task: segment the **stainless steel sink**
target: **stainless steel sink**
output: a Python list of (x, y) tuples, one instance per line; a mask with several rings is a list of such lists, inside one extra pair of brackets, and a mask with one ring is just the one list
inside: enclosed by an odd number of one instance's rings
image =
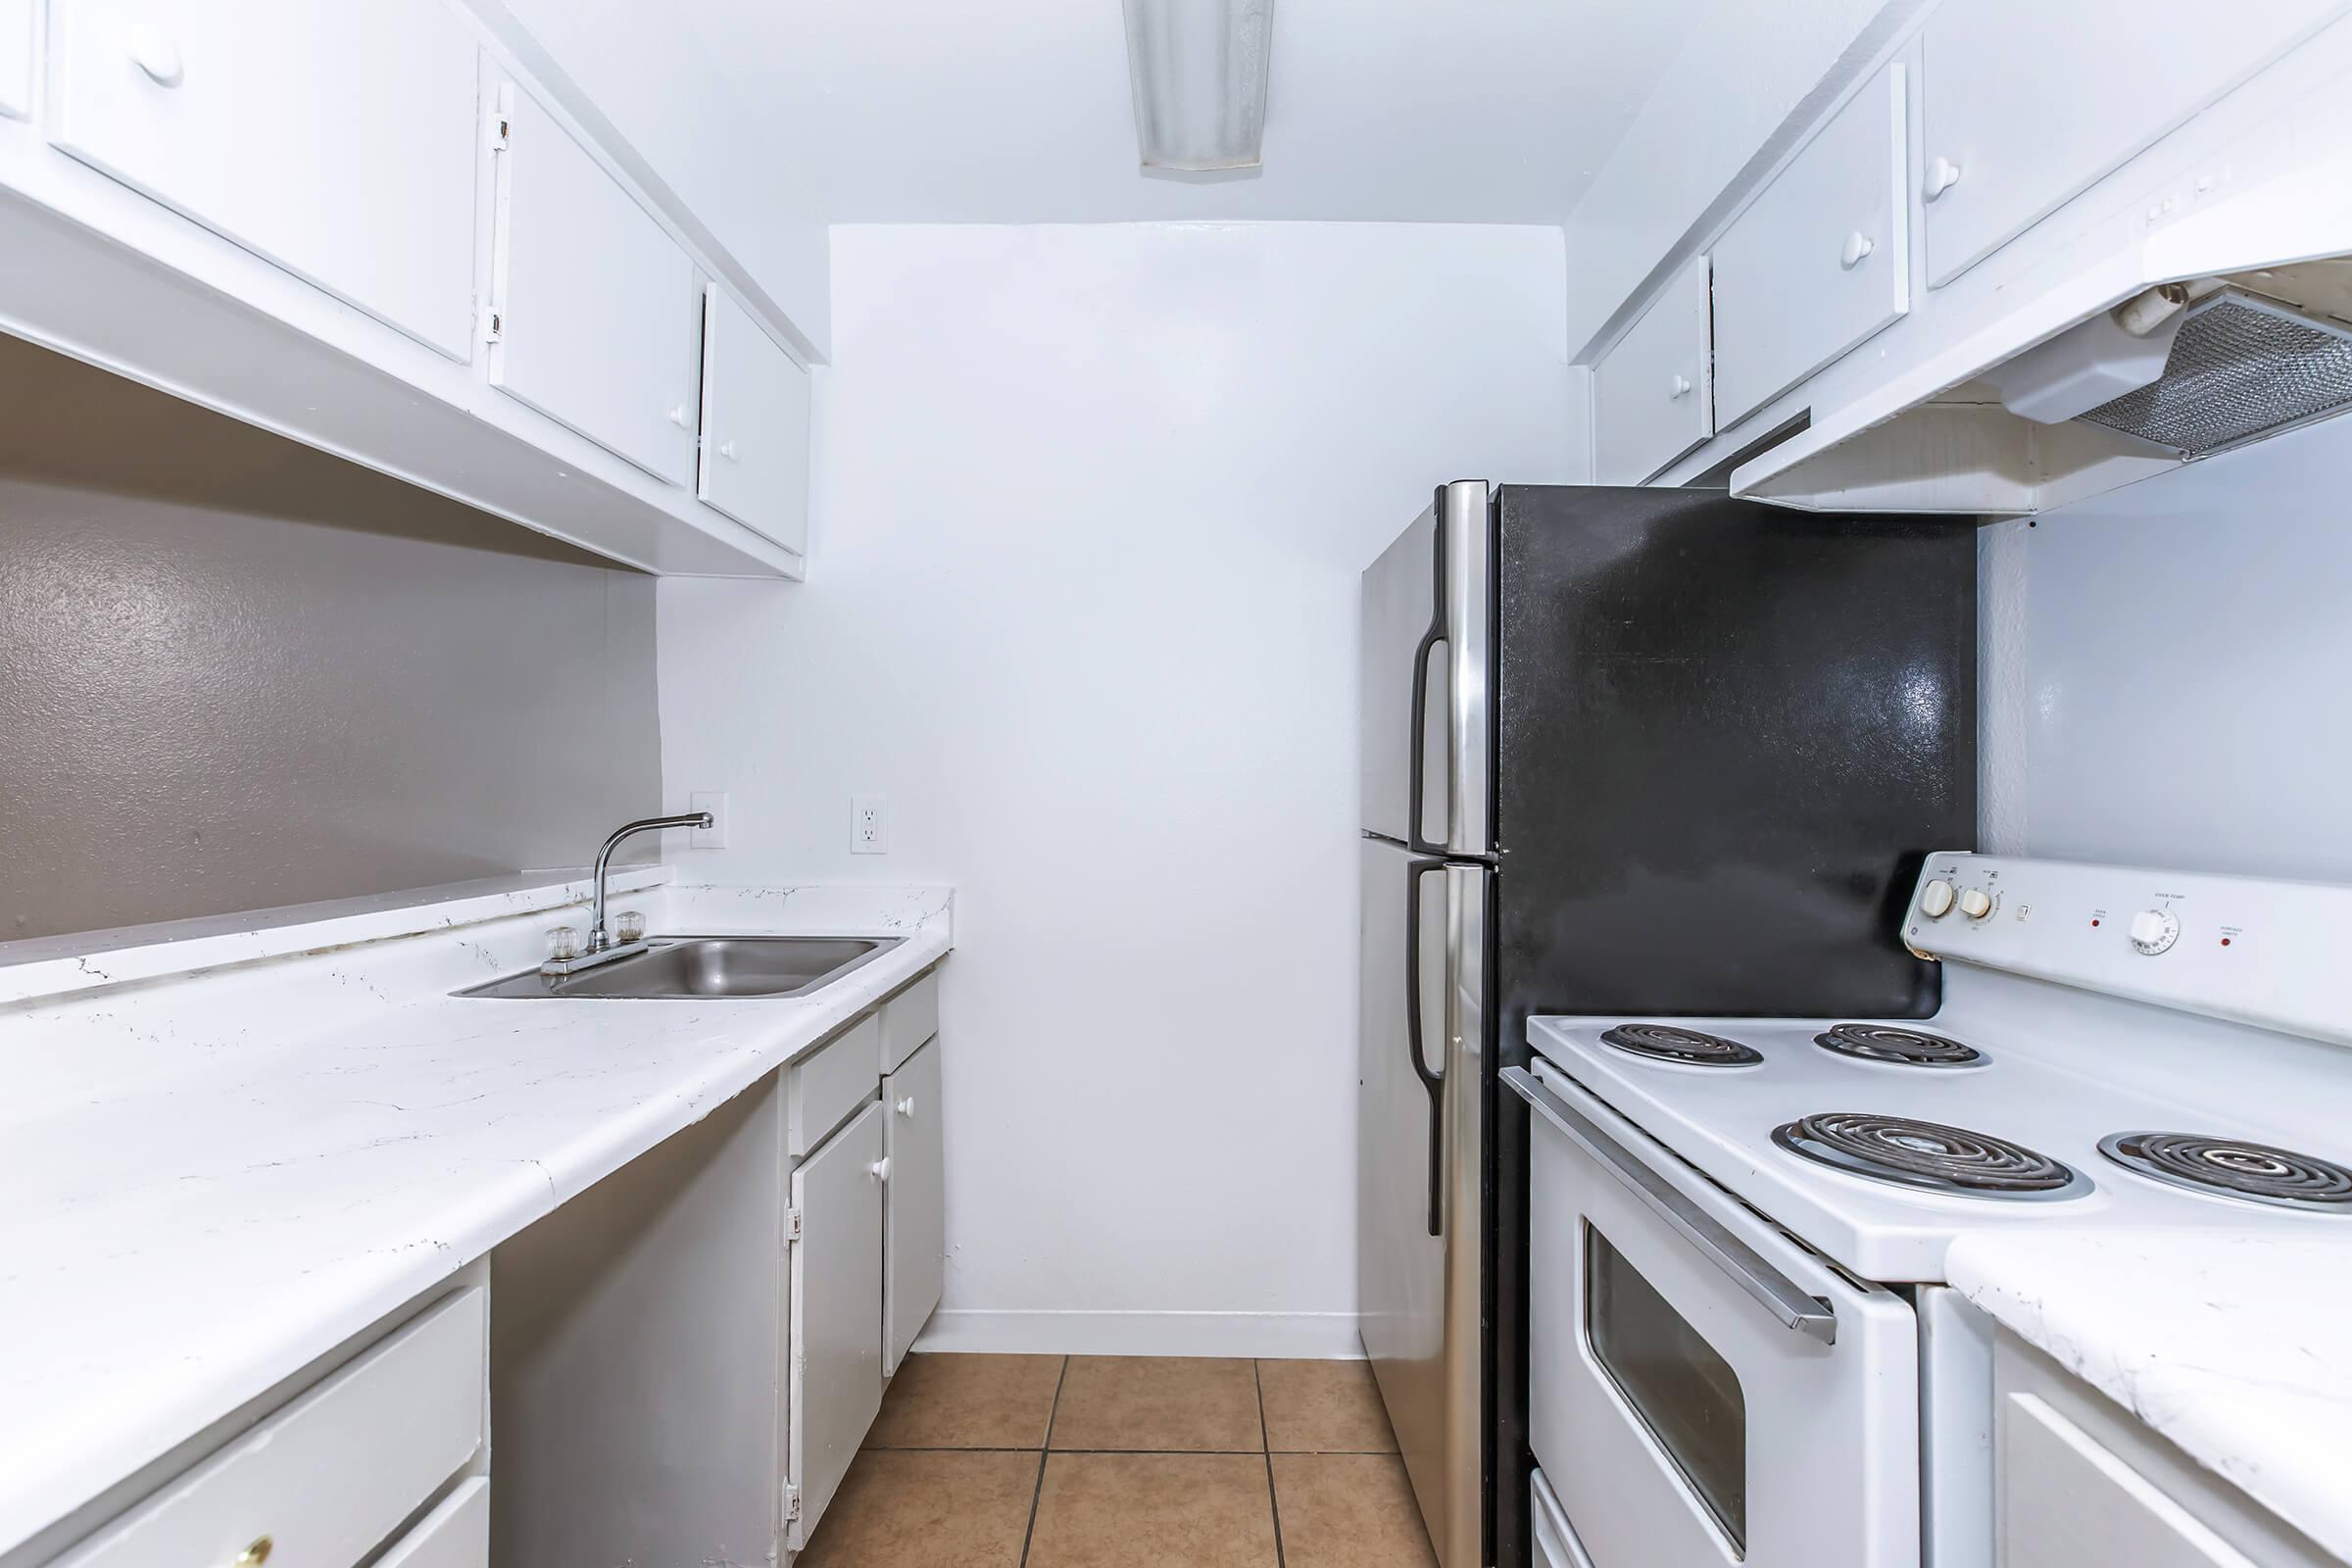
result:
[(457, 996), (504, 999), (596, 998), (631, 999), (790, 998), (805, 995), (849, 973), (903, 940), (792, 936), (673, 936), (648, 938), (645, 951), (557, 977), (533, 969), (457, 992)]

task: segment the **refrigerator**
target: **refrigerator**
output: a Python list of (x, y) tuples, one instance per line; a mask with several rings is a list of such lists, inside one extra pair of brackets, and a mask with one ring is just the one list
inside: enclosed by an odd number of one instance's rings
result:
[(1442, 1568), (1518, 1568), (1529, 1561), (1525, 1385), (1526, 1115), (1495, 1075), (1529, 1059), (1524, 1027), (1531, 1013), (1925, 1017), (1939, 1002), (1937, 971), (1895, 941), (1895, 918), (1927, 852), (1975, 843), (1976, 546), (1972, 522), (1936, 517), (1807, 514), (1693, 491), (1449, 483), (1362, 575), (1358, 1271), (1360, 1335)]

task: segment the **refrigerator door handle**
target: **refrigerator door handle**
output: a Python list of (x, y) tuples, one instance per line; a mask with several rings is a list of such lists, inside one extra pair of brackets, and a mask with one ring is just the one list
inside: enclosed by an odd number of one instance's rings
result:
[[(1441, 487), (1435, 501), (1432, 621), (1416, 646), (1412, 672), (1408, 747), (1406, 847), (1416, 856), (1445, 856), (1449, 846), (1425, 838), (1426, 742), (1430, 660), (1435, 649), (1446, 640), (1447, 623), (1446, 493)], [(1454, 725), (1448, 720), (1448, 750), (1452, 750)], [(1448, 777), (1453, 771), (1449, 755)]]
[[(1445, 860), (1433, 858), (1409, 859), (1406, 872), (1405, 966), (1406, 1044), (1413, 1071), (1427, 1092), (1430, 1102), (1429, 1172), (1427, 1202), (1427, 1233), (1434, 1237), (1443, 1235), (1442, 1193), (1445, 1075), (1428, 1067), (1424, 1052), (1421, 972), (1422, 938), (1421, 886), (1424, 876), (1446, 869)], [(1447, 961), (1447, 984), (1451, 984), (1451, 954)]]

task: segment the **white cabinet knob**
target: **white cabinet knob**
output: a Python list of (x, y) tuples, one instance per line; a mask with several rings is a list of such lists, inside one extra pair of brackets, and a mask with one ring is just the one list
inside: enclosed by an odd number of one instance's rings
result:
[(682, 428), (688, 425), (688, 413), (685, 405), (681, 403), (672, 406), (667, 412), (666, 417), (671, 423)]
[(1671, 377), (1669, 388), (1669, 401), (1678, 400), (1690, 394), (1693, 389), (1692, 381), (1678, 372)]
[(1848, 234), (1840, 251), (1840, 266), (1845, 270), (1851, 270), (1875, 252), (1875, 240), (1857, 230)]
[(915, 1115), (915, 1097), (909, 1096), (901, 1099), (896, 1102), (895, 1109), (900, 1116), (910, 1119)]
[(2178, 917), (2167, 910), (2151, 909), (2136, 912), (2130, 922), (2129, 935), (2135, 951), (2144, 956), (2157, 956), (2170, 950), (2178, 940), (2180, 928)]
[(1983, 920), (1989, 914), (1993, 904), (1990, 898), (1983, 889), (1971, 888), (1959, 893), (1957, 900), (1957, 906), (1963, 915), (1972, 920)]
[(869, 1167), (870, 1174), (878, 1181), (887, 1182), (889, 1178), (891, 1167), (891, 1160), (887, 1156), (872, 1163)]
[(184, 78), (183, 62), (177, 45), (169, 33), (153, 24), (139, 23), (131, 27), (128, 37), (128, 52), (132, 61), (150, 79), (165, 87), (176, 87)]
[(1949, 912), (1955, 903), (1955, 887), (1947, 880), (1939, 878), (1929, 882), (1922, 891), (1919, 901), (1921, 911), (1931, 919), (1939, 919)]
[(720, 443), (718, 447), (718, 454), (721, 458), (731, 462), (738, 460), (738, 454), (737, 443), (730, 439)]
[(1930, 201), (1936, 200), (1959, 182), (1962, 172), (1961, 167), (1942, 157), (1937, 157), (1930, 161), (1925, 172), (1923, 185), (1923, 196)]

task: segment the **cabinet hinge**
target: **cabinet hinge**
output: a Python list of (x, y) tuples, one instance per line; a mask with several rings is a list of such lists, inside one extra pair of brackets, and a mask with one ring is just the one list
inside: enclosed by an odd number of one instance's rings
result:
[(786, 1483), (782, 1490), (782, 1504), (783, 1520), (786, 1524), (797, 1523), (803, 1516), (802, 1489), (796, 1484)]
[(495, 306), (484, 306), (481, 319), (481, 337), (486, 344), (497, 344), (503, 341), (503, 312)]
[(494, 153), (502, 153), (510, 150), (512, 142), (512, 117), (503, 111), (494, 114), (490, 122), (489, 146)]
[(803, 1229), (803, 1215), (800, 1207), (788, 1207), (785, 1220), (785, 1238), (787, 1242), (797, 1242), (802, 1239)]

